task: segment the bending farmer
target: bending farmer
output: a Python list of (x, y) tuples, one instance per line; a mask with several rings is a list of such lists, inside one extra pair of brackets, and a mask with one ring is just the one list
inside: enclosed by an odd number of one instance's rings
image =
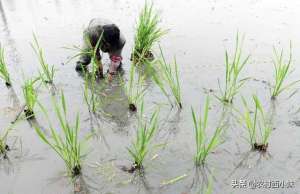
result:
[(124, 37), (121, 33), (118, 27), (114, 24), (110, 22), (99, 19), (92, 19), (90, 22), (88, 27), (84, 30), (83, 39), (82, 51), (83, 53), (80, 58), (76, 65), (76, 71), (82, 71), (87, 69), (87, 67), (91, 61), (92, 54), (97, 45), (98, 40), (101, 38), (99, 45), (96, 52), (96, 62), (98, 66), (97, 75), (102, 78), (103, 76), (103, 68), (101, 60), (100, 50), (104, 52), (109, 54), (110, 62), (108, 71), (110, 80), (112, 77), (112, 75), (116, 74), (117, 70), (121, 68), (122, 62), (122, 58), (121, 53), (126, 41)]

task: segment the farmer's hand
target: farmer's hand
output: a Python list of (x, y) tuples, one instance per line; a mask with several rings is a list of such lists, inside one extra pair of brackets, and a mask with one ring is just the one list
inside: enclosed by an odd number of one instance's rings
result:
[(113, 75), (110, 73), (108, 73), (108, 80), (110, 83), (113, 79)]
[(122, 60), (122, 57), (120, 56), (112, 56), (110, 57), (111, 61), (109, 67), (109, 72), (114, 74), (114, 72), (115, 74), (120, 65)]

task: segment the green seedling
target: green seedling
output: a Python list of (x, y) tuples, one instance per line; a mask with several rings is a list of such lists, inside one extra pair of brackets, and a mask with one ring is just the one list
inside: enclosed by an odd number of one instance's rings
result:
[(6, 86), (9, 87), (11, 86), (11, 82), (7, 67), (7, 65), (5, 61), (4, 54), (4, 49), (1, 45), (0, 43), (0, 78), (2, 78), (5, 82)]
[[(68, 63), (75, 58), (77, 58), (83, 55), (91, 57), (92, 70), (91, 74), (92, 73), (93, 78), (96, 78), (97, 74), (98, 73), (101, 79), (103, 77), (102, 72), (100, 72), (99, 73), (99, 69), (102, 71), (102, 63), (97, 58), (97, 52), (98, 52), (101, 45), (101, 41), (103, 36), (103, 33), (102, 33), (97, 41), (96, 45), (93, 47), (91, 42), (87, 34), (84, 35), (84, 39), (85, 43), (89, 46), (86, 48), (81, 48), (77, 46), (69, 47), (63, 47), (66, 49), (71, 50), (76, 52), (76, 54), (71, 57), (67, 62)], [(84, 73), (88, 73), (88, 69), (84, 66), (82, 66), (82, 69), (86, 72)]]
[(257, 96), (253, 94), (252, 98), (255, 106), (254, 112), (252, 111), (251, 110), (246, 101), (243, 97), (242, 99), (245, 109), (245, 113), (241, 114), (241, 118), (240, 120), (243, 125), (247, 130), (249, 136), (248, 141), (251, 145), (252, 149), (264, 152), (267, 150), (268, 144), (268, 140), (271, 134), (272, 130), (271, 124), (270, 123), (266, 117), (262, 106)]
[(208, 184), (206, 188), (205, 188), (203, 193), (206, 194), (212, 194), (213, 188), (213, 180), (211, 176), (208, 181)]
[[(167, 63), (163, 54), (161, 47), (160, 46), (161, 58), (163, 58), (158, 61), (159, 67), (158, 71), (155, 71), (152, 77), (163, 93), (168, 99), (171, 104), (173, 104), (172, 100), (171, 100), (167, 91), (167, 90), (171, 91), (172, 94), (175, 100), (177, 106), (181, 109), (182, 107), (181, 90), (179, 76), (178, 64), (177, 63), (175, 58), (173, 64), (169, 63)], [(165, 89), (167, 85), (168, 89)]]
[(132, 142), (132, 146), (128, 149), (129, 155), (133, 158), (134, 162), (133, 166), (132, 167), (132, 172), (137, 169), (142, 169), (144, 160), (148, 153), (149, 153), (151, 142), (158, 128), (158, 123), (159, 109), (158, 109), (153, 112), (151, 117), (149, 123), (146, 122), (143, 117), (144, 109), (144, 104), (142, 103), (140, 108), (140, 112), (138, 118), (138, 125), (136, 137), (134, 141)]
[(33, 34), (34, 41), (31, 44), (31, 45), (34, 51), (38, 58), (39, 63), (41, 67), (40, 76), (43, 82), (51, 84), (53, 83), (54, 79), (55, 70), (53, 64), (52, 66), (48, 64), (45, 60), (44, 53), (43, 49), (40, 46), (38, 40), (35, 34)]
[(213, 178), (210, 176), (208, 180), (208, 181), (207, 185), (204, 186), (200, 188), (201, 189), (197, 192), (195, 193), (198, 194), (212, 194), (213, 192)]
[(25, 106), (26, 104), (24, 111), (26, 118), (29, 119), (34, 117), (34, 108), (36, 104), (37, 100), (37, 94), (35, 88), (35, 83), (41, 78), (37, 78), (35, 79), (30, 79), (26, 80), (24, 85), (22, 89), (25, 102)]
[(0, 156), (4, 156), (2, 157), (7, 158), (7, 153), (10, 149), (10, 148), (7, 144), (7, 139), (9, 132), (12, 129), (10, 128), (7, 129), (3, 131), (5, 132), (2, 134), (0, 134)]
[[(52, 148), (60, 157), (64, 161), (67, 168), (67, 172), (70, 177), (74, 178), (81, 174), (81, 168), (82, 158), (81, 151), (82, 143), (79, 139), (78, 135), (80, 128), (80, 118), (78, 113), (77, 115), (75, 124), (73, 125), (68, 121), (67, 116), (67, 107), (65, 99), (63, 92), (62, 91), (60, 103), (53, 99), (53, 105), (56, 116), (59, 122), (60, 127), (58, 128), (53, 127), (50, 121), (48, 119), (50, 135), (46, 134), (46, 132), (38, 126), (34, 126), (36, 131), (41, 140)], [(49, 118), (47, 111), (41, 104), (39, 104), (46, 117)]]
[(151, 51), (152, 48), (155, 43), (159, 41), (161, 37), (165, 35), (168, 32), (159, 26), (160, 22), (159, 14), (153, 9), (153, 4), (150, 5), (146, 2), (141, 12), (140, 13), (136, 27), (136, 31), (134, 41), (134, 48), (132, 56), (132, 60), (133, 60), (135, 64), (140, 64), (138, 63), (144, 62), (145, 59), (153, 59), (153, 55)]
[[(97, 75), (101, 78), (103, 78), (103, 69), (102, 62), (97, 59), (97, 52), (99, 49), (101, 45), (101, 39), (102, 41), (103, 32), (97, 42), (95, 47), (89, 51), (87, 52), (90, 52), (92, 65), (92, 74), (94, 79)], [(90, 44), (90, 48), (92, 48), (92, 45), (86, 35), (85, 37), (86, 41)]]
[[(84, 99), (89, 108), (89, 110), (93, 112), (94, 113), (96, 112), (98, 105), (97, 97), (96, 96), (94, 90), (95, 86), (95, 82), (92, 80), (90, 84), (89, 81), (86, 77), (85, 79), (84, 94)], [(91, 90), (91, 92), (89, 92), (89, 87)]]
[(243, 38), (241, 42), (240, 43), (239, 36), (237, 33), (236, 37), (236, 41), (235, 52), (232, 60), (229, 59), (229, 56), (227, 50), (225, 53), (225, 63), (226, 67), (225, 84), (225, 88), (223, 89), (222, 90), (219, 82), (219, 87), (222, 94), (222, 97), (216, 97), (224, 103), (232, 103), (233, 101), (234, 96), (238, 93), (239, 89), (243, 86), (245, 82), (249, 78), (239, 79), (239, 77), (241, 72), (247, 63), (250, 57), (250, 55), (243, 59), (240, 58), (242, 58), (242, 54)]
[(102, 107), (105, 101), (106, 97), (107, 96), (101, 95), (96, 93), (96, 83), (97, 83), (93, 75), (91, 79), (88, 78), (87, 74), (85, 74), (85, 78), (84, 95), (84, 99), (89, 109), (92, 113), (96, 113), (97, 110)]
[(129, 108), (132, 112), (136, 112), (137, 110), (137, 105), (143, 97), (145, 95), (146, 89), (143, 85), (144, 84), (145, 76), (140, 74), (139, 74), (137, 78), (135, 75), (136, 66), (132, 64), (130, 68), (129, 76), (129, 80), (128, 81), (126, 84), (124, 82), (122, 83), (126, 94), (128, 98)]
[(206, 131), (207, 129), (208, 118), (209, 108), (209, 97), (206, 98), (205, 106), (203, 112), (203, 116), (199, 116), (198, 119), (192, 107), (192, 115), (195, 131), (196, 149), (195, 162), (196, 166), (204, 164), (205, 161), (209, 153), (211, 153), (221, 142), (220, 138), (223, 130), (223, 126), (218, 126), (215, 130), (211, 138), (209, 140), (209, 138)]
[(274, 47), (273, 46), (274, 57), (273, 62), (275, 71), (274, 75), (275, 79), (274, 84), (272, 88), (272, 94), (271, 98), (272, 100), (276, 99), (277, 96), (285, 90), (289, 88), (295, 84), (300, 81), (300, 80), (295, 81), (285, 85), (283, 84), (289, 74), (292, 73), (291, 67), (292, 59), (292, 46), (290, 42), (290, 51), (289, 58), (287, 62), (284, 62), (283, 57), (283, 48), (279, 54), (276, 48)]
[(208, 185), (206, 189), (205, 194), (212, 194), (212, 186), (213, 188), (212, 184), (213, 185), (212, 181), (213, 183), (212, 178), (210, 178), (208, 184)]

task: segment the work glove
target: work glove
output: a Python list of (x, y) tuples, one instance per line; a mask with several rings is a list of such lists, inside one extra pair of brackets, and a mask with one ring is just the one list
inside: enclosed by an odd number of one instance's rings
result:
[(115, 75), (121, 63), (122, 59), (122, 57), (120, 56), (114, 56), (114, 55), (110, 57), (111, 61), (111, 64), (110, 62), (108, 73), (109, 73), (108, 76), (108, 80), (111, 81), (112, 81), (113, 77), (113, 75)]
[(109, 66), (109, 74), (113, 74), (112, 75), (116, 74), (117, 70), (121, 63), (122, 59), (122, 57), (120, 56), (111, 56), (111, 58), (110, 56), (111, 62)]

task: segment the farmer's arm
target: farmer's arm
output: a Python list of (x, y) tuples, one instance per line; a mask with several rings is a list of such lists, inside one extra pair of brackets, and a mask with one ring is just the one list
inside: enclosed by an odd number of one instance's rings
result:
[(109, 73), (111, 74), (115, 74), (117, 70), (120, 66), (122, 62), (122, 51), (126, 41), (125, 40), (124, 36), (121, 33), (119, 40), (120, 39), (117, 45), (109, 52), (109, 56), (111, 61), (109, 65)]

